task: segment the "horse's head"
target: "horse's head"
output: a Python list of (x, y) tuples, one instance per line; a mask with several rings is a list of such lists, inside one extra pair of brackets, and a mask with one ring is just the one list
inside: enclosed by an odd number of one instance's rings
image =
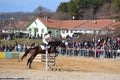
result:
[(64, 43), (61, 41), (53, 41), (49, 42), (49, 44), (51, 48), (52, 51), (54, 49), (55, 52), (58, 53), (57, 48), (58, 47), (66, 48), (64, 47), (66, 47)]
[(65, 43), (61, 41), (55, 41), (56, 45), (59, 47), (66, 48)]

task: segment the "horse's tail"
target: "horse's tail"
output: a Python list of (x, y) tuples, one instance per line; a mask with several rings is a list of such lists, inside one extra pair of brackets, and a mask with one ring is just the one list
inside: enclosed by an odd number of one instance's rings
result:
[(27, 56), (28, 53), (30, 52), (31, 48), (29, 49), (27, 49), (24, 54), (21, 58), (22, 61), (23, 59), (23, 58)]

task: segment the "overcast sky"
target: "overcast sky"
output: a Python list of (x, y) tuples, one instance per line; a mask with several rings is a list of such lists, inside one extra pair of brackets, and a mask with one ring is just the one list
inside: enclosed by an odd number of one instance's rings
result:
[(0, 12), (15, 12), (19, 11), (30, 12), (34, 11), (34, 9), (35, 9), (39, 6), (41, 6), (51, 10), (52, 11), (56, 11), (56, 10), (58, 6), (61, 2), (67, 2), (70, 0), (0, 0)]

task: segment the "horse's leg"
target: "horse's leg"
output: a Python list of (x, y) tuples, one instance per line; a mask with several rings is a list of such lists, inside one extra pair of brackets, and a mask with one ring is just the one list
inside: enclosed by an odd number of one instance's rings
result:
[(31, 65), (33, 61), (33, 60), (36, 56), (38, 54), (34, 54), (36, 55), (30, 57), (30, 62), (29, 67), (31, 70)]
[(27, 56), (27, 55), (31, 49), (32, 48), (28, 49), (24, 52), (26, 53), (21, 57), (21, 60), (23, 60), (23, 58)]
[(26, 64), (27, 67), (30, 62), (31, 58), (30, 56), (27, 62), (27, 66)]
[(22, 61), (25, 56), (25, 53), (21, 58)]
[(31, 66), (33, 59), (31, 56), (30, 61), (29, 67), (31, 70)]

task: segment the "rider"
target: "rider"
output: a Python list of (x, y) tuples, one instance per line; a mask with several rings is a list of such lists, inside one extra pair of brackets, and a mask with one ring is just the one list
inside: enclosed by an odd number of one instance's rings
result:
[(43, 41), (43, 44), (44, 42), (47, 47), (49, 45), (48, 42), (51, 41), (51, 36), (52, 32), (50, 31), (47, 32), (49, 33), (45, 35), (42, 41)]

